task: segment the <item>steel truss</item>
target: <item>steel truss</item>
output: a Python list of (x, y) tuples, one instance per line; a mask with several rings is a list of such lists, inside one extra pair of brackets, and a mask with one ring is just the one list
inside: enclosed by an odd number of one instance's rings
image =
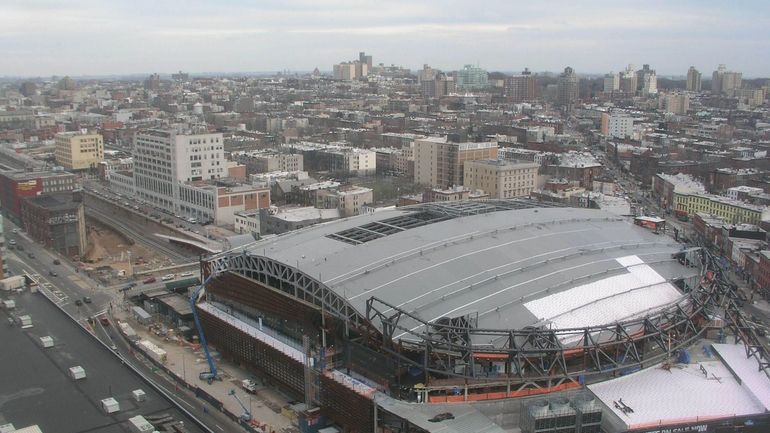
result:
[(298, 301), (334, 316), (345, 323), (346, 327), (361, 328), (367, 328), (370, 322), (346, 301), (323, 283), (294, 267), (270, 258), (244, 252), (239, 254), (220, 255), (204, 263), (204, 273), (218, 275), (227, 271), (236, 273), (259, 282), (271, 289), (276, 290)]
[[(700, 290), (653, 316), (610, 325), (568, 329), (527, 328), (514, 330), (480, 329), (454, 325), (450, 320), (439, 323), (429, 323), (412, 314), (375, 297), (367, 300), (367, 318), (385, 330), (379, 343), (384, 351), (401, 357), (403, 362), (410, 363), (409, 359), (395, 349), (392, 337), (396, 329), (410, 336), (401, 341), (402, 347), (421, 348), (425, 351), (422, 366), (411, 360), (412, 365), (423, 367), (431, 373), (449, 376), (474, 378), (475, 369), (471, 368), (468, 375), (456, 374), (451, 367), (442, 369), (424, 361), (431, 358), (431, 354), (452, 354), (457, 361), (472, 365), (478, 357), (506, 363), (511, 376), (523, 381), (532, 381), (575, 378), (579, 375), (610, 372), (656, 362), (666, 357), (669, 348), (675, 350), (688, 344), (700, 334), (706, 321), (705, 306), (713, 296), (712, 291)], [(411, 328), (401, 325), (400, 321), (407, 318), (423, 325)], [(500, 341), (499, 345), (489, 345), (486, 341)], [(410, 329), (426, 329), (419, 333)]]
[[(509, 330), (476, 328), (478, 317), (467, 316), (441, 319), (430, 323), (411, 313), (376, 297), (367, 300), (364, 317), (345, 300), (318, 280), (309, 276), (296, 268), (266, 257), (244, 252), (219, 255), (204, 263), (205, 273), (235, 272), (343, 321), (347, 330), (351, 328), (366, 336), (371, 344), (384, 353), (399, 359), (403, 366), (413, 365), (423, 369), (425, 374), (488, 381), (475, 376), (474, 363), (482, 359), (505, 363), (506, 381), (515, 380), (520, 383), (575, 381), (577, 377), (609, 373), (631, 368), (648, 366), (666, 359), (673, 352), (688, 345), (702, 334), (714, 314), (724, 312), (726, 324), (735, 336), (736, 341), (745, 343), (747, 357), (754, 357), (758, 363), (758, 368), (770, 376), (770, 352), (757, 335), (735, 303), (736, 295), (731, 286), (724, 278), (714, 257), (702, 249), (704, 256), (703, 278), (700, 285), (669, 306), (645, 317), (607, 325), (566, 329), (550, 329), (539, 327)], [(468, 372), (458, 373), (453, 367), (457, 363), (469, 366)], [(394, 340), (397, 331), (406, 337)]]

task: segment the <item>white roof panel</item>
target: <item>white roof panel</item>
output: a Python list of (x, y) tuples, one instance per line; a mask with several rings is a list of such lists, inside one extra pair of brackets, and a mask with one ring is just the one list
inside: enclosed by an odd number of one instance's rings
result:
[(580, 327), (610, 323), (642, 314), (653, 308), (665, 305), (678, 299), (681, 295), (679, 291), (639, 257), (632, 255), (615, 259), (622, 266), (626, 267), (627, 272), (595, 281), (528, 302), (523, 305), (535, 316), (544, 321), (550, 321), (556, 329)]
[(770, 410), (770, 378), (763, 372), (759, 370), (758, 364), (755, 358), (746, 356), (745, 347), (741, 344), (713, 344), (712, 346), (718, 355), (729, 367), (742, 383), (755, 397), (765, 408)]
[[(730, 417), (763, 413), (765, 408), (753, 395), (734, 378), (727, 367), (720, 361), (711, 361), (698, 364), (675, 365), (668, 371), (656, 366), (623, 377), (587, 386), (620, 420), (626, 423), (626, 429), (637, 429)], [(621, 400), (634, 411), (626, 414), (614, 405)], [(708, 378), (701, 372), (700, 365), (706, 369)]]

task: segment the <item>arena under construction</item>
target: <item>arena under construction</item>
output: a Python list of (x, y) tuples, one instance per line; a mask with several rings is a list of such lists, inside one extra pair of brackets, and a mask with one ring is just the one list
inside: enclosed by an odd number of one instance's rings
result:
[[(736, 341), (759, 372), (768, 367), (765, 348), (734, 303), (735, 294), (708, 253), (700, 248), (688, 248), (663, 235), (635, 226), (627, 219), (595, 209), (570, 208), (519, 199), (424, 204), (386, 210), (298, 230), (207, 258), (204, 262), (205, 296), (197, 306), (207, 338), (223, 355), (255, 371), (320, 410), (303, 415), (305, 430), (320, 424), (319, 416), (350, 431), (440, 431), (445, 432), (562, 431), (645, 431), (665, 425), (671, 414), (635, 410), (612, 399), (612, 390), (592, 387), (640, 375), (649, 367), (666, 365), (713, 330)], [(740, 411), (729, 406), (726, 413), (709, 413), (709, 420), (736, 420), (767, 411), (768, 403)], [(675, 425), (711, 425), (697, 407), (687, 420), (677, 419)], [(770, 380), (764, 374), (753, 393), (770, 395)]]

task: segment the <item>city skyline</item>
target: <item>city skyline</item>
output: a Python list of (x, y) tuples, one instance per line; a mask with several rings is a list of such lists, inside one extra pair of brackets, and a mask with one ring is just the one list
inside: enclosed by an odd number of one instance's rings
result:
[(548, 5), (490, 2), (480, 5), (468, 2), (368, 2), (341, 0), (322, 2), (262, 2), (257, 6), (240, 1), (218, 3), (169, 1), (164, 3), (80, 0), (63, 4), (50, 1), (26, 2), (13, 0), (0, 6), (0, 76), (92, 75), (140, 74), (157, 71), (226, 72), (262, 72), (284, 70), (329, 71), (333, 63), (354, 59), (357, 53), (364, 50), (374, 56), (374, 63), (396, 64), (415, 69), (425, 63), (440, 69), (457, 70), (467, 63), (478, 64), (490, 71), (516, 71), (527, 65), (532, 71), (560, 71), (569, 64), (578, 73), (596, 74), (623, 69), (627, 63), (650, 64), (661, 75), (684, 76), (691, 65), (707, 73), (722, 63), (748, 77), (770, 77), (770, 59), (757, 55), (770, 49), (769, 19), (757, 1), (725, 6), (716, 2), (650, 2), (628, 6), (606, 1), (586, 3), (556, 2)]

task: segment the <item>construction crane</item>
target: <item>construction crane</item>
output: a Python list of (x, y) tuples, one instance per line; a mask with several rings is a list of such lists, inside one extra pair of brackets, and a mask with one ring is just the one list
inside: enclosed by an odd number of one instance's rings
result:
[(242, 408), (244, 412), (240, 417), (241, 420), (245, 422), (250, 422), (252, 417), (250, 412), (246, 407), (239, 397), (237, 395), (234, 389), (231, 389), (228, 394), (232, 396), (239, 404)]
[(196, 306), (198, 302), (203, 295), (205, 286), (214, 274), (212, 274), (197, 288), (194, 290), (189, 299), (190, 304), (193, 314), (195, 325), (198, 331), (201, 344), (210, 370), (198, 373), (201, 380), (205, 380), (210, 384), (215, 380), (223, 380), (219, 375), (213, 359), (210, 353), (202, 326), (201, 326)]

